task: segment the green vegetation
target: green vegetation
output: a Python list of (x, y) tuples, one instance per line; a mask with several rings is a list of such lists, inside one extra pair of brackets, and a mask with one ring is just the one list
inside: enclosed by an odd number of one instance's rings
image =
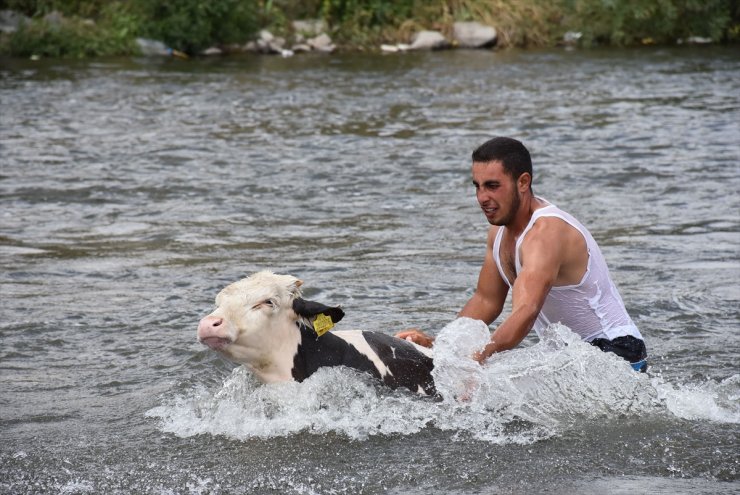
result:
[[(134, 42), (135, 34), (139, 25), (139, 20), (122, 4), (117, 2), (105, 3), (101, 2), (96, 22), (86, 16), (69, 14), (69, 6), (65, 9), (50, 9), (47, 13), (43, 9), (35, 10), (36, 5), (42, 2), (21, 2), (17, 0), (8, 2), (12, 8), (15, 4), (26, 3), (34, 5), (31, 15), (35, 15), (33, 22), (22, 24), (16, 32), (0, 40), (0, 53), (8, 53), (15, 56), (75, 57), (127, 54), (134, 53), (136, 49)], [(80, 5), (80, 12), (87, 12), (93, 2), (83, 2), (79, 0), (68, 4)], [(63, 16), (49, 15), (46, 19), (44, 16), (55, 11)]]
[(198, 0), (169, 0), (155, 1), (139, 0), (137, 11), (143, 20), (141, 24), (141, 34), (147, 37), (163, 41), (169, 46), (186, 53), (196, 53), (210, 46), (243, 42), (258, 29), (258, 7), (254, 1), (232, 0), (206, 1)]
[(740, 38), (740, 3), (734, 0), (208, 0), (2, 0), (0, 7), (22, 13), (32, 19), (14, 32), (0, 36), (0, 53), (22, 56), (79, 57), (136, 53), (135, 37), (158, 39), (180, 51), (195, 54), (210, 46), (247, 42), (261, 28), (270, 29), (275, 34), (291, 37), (291, 21), (299, 19), (323, 19), (329, 27), (329, 35), (344, 49), (375, 48), (382, 43), (408, 42), (413, 33), (423, 29), (437, 30), (449, 35), (454, 21), (475, 20), (496, 27), (499, 33), (499, 46), (552, 46), (561, 41), (565, 31), (581, 32), (580, 43), (586, 46), (599, 45), (669, 44), (693, 36), (709, 38), (716, 42), (737, 42)]

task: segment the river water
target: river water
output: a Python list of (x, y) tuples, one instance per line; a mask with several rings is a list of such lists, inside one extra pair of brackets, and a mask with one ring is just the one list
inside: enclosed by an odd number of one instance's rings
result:
[[(0, 493), (304, 494), (551, 493), (738, 493), (740, 482), (740, 53), (732, 47), (576, 51), (463, 51), (411, 54), (232, 58), (201, 60), (2, 61), (0, 72), (0, 291)], [(194, 330), (220, 288), (254, 271), (268, 269), (301, 277), (308, 298), (343, 306), (347, 314), (339, 329), (361, 328), (390, 333), (413, 325), (440, 334), (471, 294), (484, 253), (487, 225), (475, 201), (469, 170), (471, 149), (495, 134), (521, 138), (533, 154), (535, 192), (577, 216), (599, 241), (629, 311), (646, 338), (652, 367), (647, 375), (634, 374), (624, 363), (572, 339), (566, 328), (555, 328), (541, 340), (530, 335), (519, 349), (493, 357), (477, 375), (484, 385), (469, 402), (434, 401), (384, 389), (369, 379), (344, 369), (323, 370), (305, 382), (266, 386), (196, 342)]]

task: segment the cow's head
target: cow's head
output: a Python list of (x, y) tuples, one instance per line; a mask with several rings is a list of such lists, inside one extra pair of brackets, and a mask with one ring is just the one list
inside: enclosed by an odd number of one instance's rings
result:
[(202, 319), (198, 327), (198, 340), (209, 347), (220, 352), (231, 360), (247, 365), (256, 371), (279, 364), (290, 369), (293, 357), (300, 341), (298, 321), (310, 327), (317, 314), (326, 314), (336, 323), (344, 314), (341, 309), (302, 299), (300, 289), (302, 281), (290, 275), (280, 275), (267, 271), (262, 271), (227, 286), (216, 297), (216, 309), (209, 315)]

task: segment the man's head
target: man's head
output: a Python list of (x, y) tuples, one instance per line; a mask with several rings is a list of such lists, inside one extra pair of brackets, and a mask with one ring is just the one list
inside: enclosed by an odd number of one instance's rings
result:
[(476, 149), (473, 153), (473, 161), (472, 172), (478, 202), (489, 223), (493, 225), (510, 225), (515, 219), (522, 205), (522, 199), (524, 195), (532, 195), (531, 181), (532, 177), (532, 167), (529, 153), (522, 143), (510, 138), (498, 137), (488, 141)]
[(505, 171), (516, 181), (523, 173), (528, 173), (530, 177), (530, 189), (531, 187), (531, 179), (533, 175), (531, 158), (528, 150), (521, 142), (515, 139), (506, 137), (496, 137), (487, 141), (474, 150), (472, 154), (472, 159), (474, 163), (487, 163), (497, 161), (501, 162)]

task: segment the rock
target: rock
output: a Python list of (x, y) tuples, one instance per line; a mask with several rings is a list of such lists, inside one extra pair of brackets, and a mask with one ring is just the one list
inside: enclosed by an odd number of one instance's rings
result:
[(263, 41), (267, 43), (271, 42), (274, 38), (273, 34), (267, 30), (264, 29), (259, 32), (258, 41)]
[(393, 53), (401, 51), (408, 51), (411, 47), (411, 45), (405, 44), (395, 44), (397, 45), (382, 44), (380, 48), (382, 52)]
[[(697, 36), (691, 36), (684, 41), (688, 44), (710, 44), (714, 41), (710, 38)], [(680, 42), (681, 42), (685, 40), (680, 40)]]
[(312, 49), (323, 52), (330, 53), (334, 51), (336, 47), (332, 43), (331, 38), (327, 34), (323, 33), (315, 37), (307, 40), (307, 43)]
[(216, 47), (211, 47), (201, 52), (201, 55), (208, 56), (216, 56), (221, 55), (224, 53), (223, 52), (220, 48)]
[(497, 40), (497, 33), (495, 28), (476, 22), (455, 22), (453, 26), (453, 36), (459, 47), (464, 48), (481, 48), (490, 47), (496, 44)]
[(563, 36), (563, 43), (566, 45), (575, 45), (582, 37), (582, 32), (567, 31)]
[(168, 56), (172, 55), (172, 49), (168, 48), (164, 43), (160, 41), (142, 38), (137, 38), (135, 40), (141, 54), (145, 56)]
[(301, 43), (292, 46), (291, 49), (294, 53), (302, 53), (309, 52), (311, 51), (311, 47), (309, 45)]
[(54, 10), (43, 17), (43, 21), (52, 26), (57, 27), (64, 23), (65, 19), (62, 13), (58, 11)]
[(24, 24), (29, 23), (31, 19), (22, 14), (11, 10), (0, 10), (0, 33), (12, 33), (16, 31)]
[(446, 48), (450, 46), (450, 44), (444, 36), (440, 32), (434, 31), (421, 31), (415, 35), (411, 45), (410, 45), (409, 49), (414, 50), (433, 50)]
[(327, 25), (323, 20), (317, 19), (319, 20), (299, 20), (293, 21), (292, 26), (295, 33), (305, 39), (305, 37), (313, 37), (318, 35), (327, 31)]
[(283, 50), (286, 43), (285, 39), (281, 37), (275, 37), (270, 43), (269, 45), (271, 50), (277, 53), (279, 53)]
[(285, 43), (285, 39), (281, 37), (276, 37), (266, 30), (261, 30), (259, 36), (255, 43), (256, 45), (256, 49), (254, 49), (250, 46), (245, 47), (245, 50), (250, 51), (255, 51), (267, 54), (280, 54), (284, 49)]

